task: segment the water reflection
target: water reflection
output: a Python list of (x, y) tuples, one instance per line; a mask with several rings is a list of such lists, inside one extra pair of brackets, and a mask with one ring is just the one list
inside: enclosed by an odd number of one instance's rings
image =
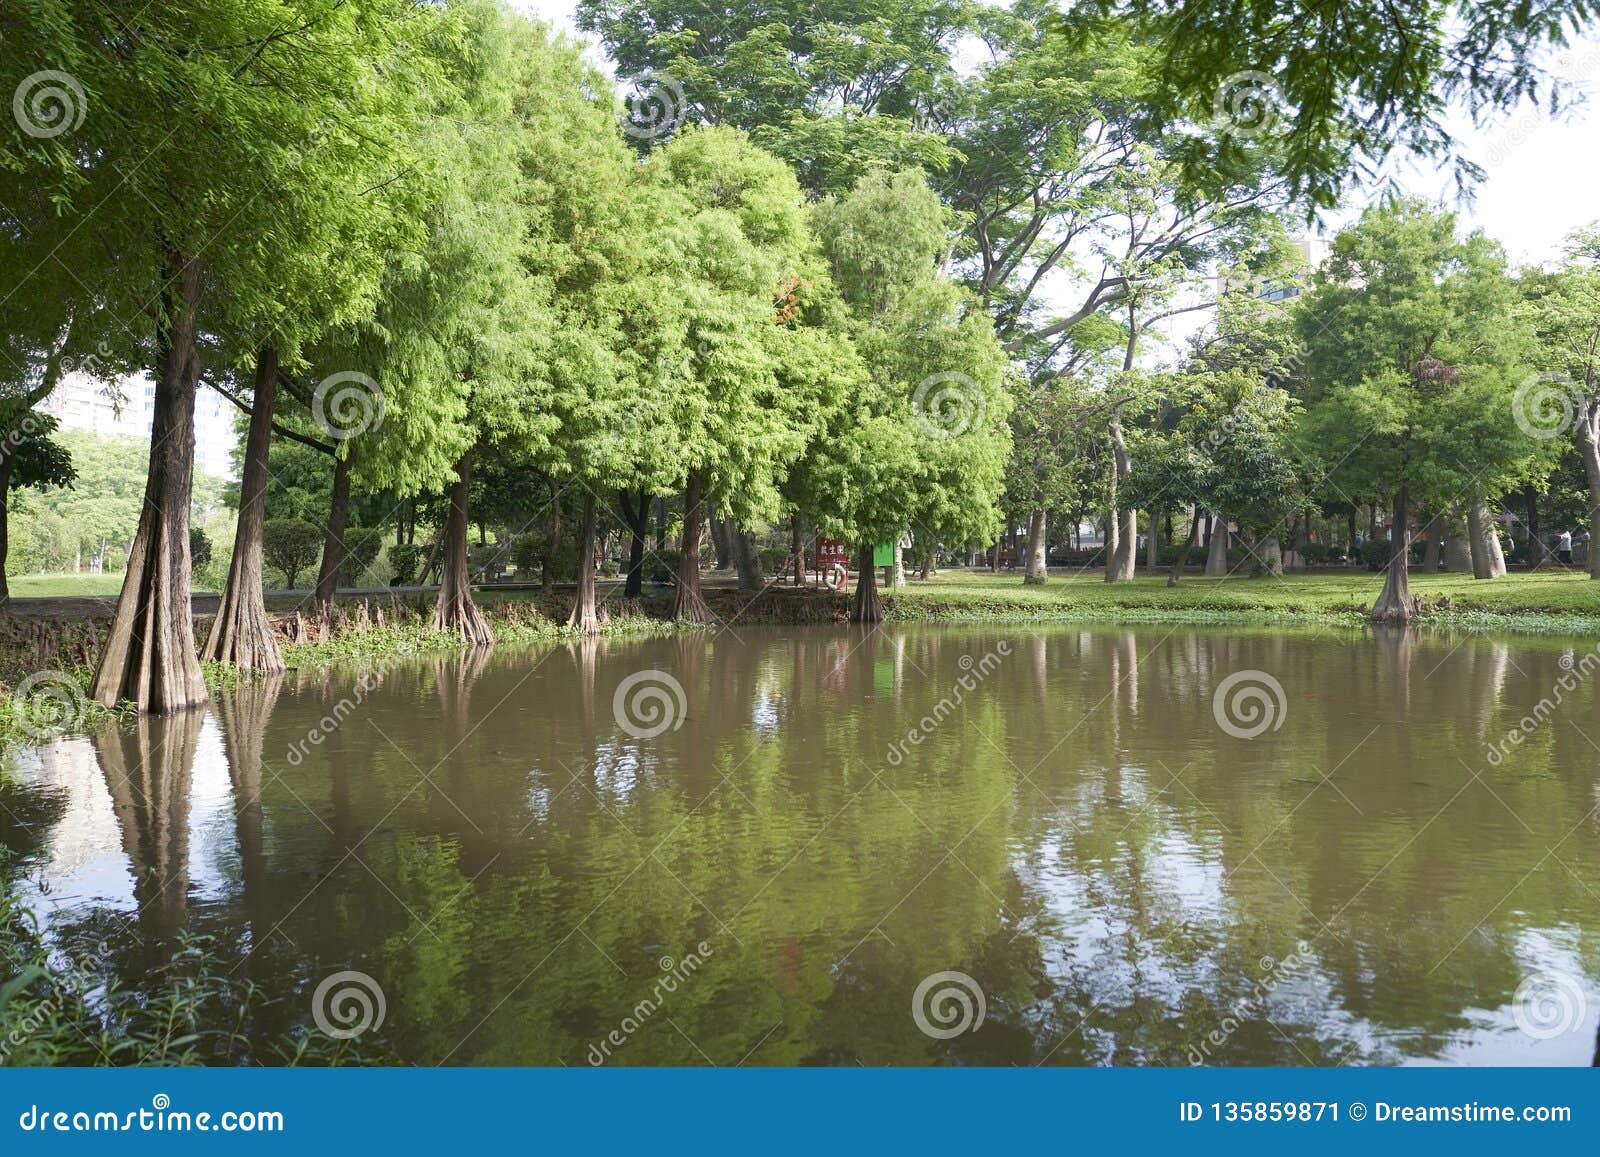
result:
[[(283, 1031), (309, 1022), (308, 991), (328, 972), (356, 967), (380, 981), (388, 1001), (382, 1046), (417, 1063), (580, 1063), (674, 962), (705, 943), (704, 963), (607, 1063), (1588, 1063), (1600, 1013), (1599, 835), (1600, 687), (1583, 679), (1550, 712), (1540, 709), (1583, 645), (1439, 635), (1069, 629), (1046, 631), (747, 631), (432, 658), (373, 671), (244, 682), (202, 714), (141, 722), (38, 754), (27, 772), (64, 802), (33, 846), (34, 901), (62, 931), (115, 918), (131, 929), (120, 970), (135, 977), (183, 931), (211, 936), (270, 996), (259, 1015)], [(952, 969), (973, 978), (987, 998), (984, 1025), (947, 1040), (925, 1035), (909, 1013), (921, 980)], [(1265, 672), (1283, 688), (1282, 719), (1252, 740), (1226, 734), (1213, 715), (1217, 684), (1238, 671)], [(1519, 1028), (1519, 988), (1547, 973), (1570, 977), (1586, 1004), (1565, 1032), (1543, 1037)], [(681, 686), (682, 710), (648, 738), (618, 718), (618, 693), (642, 670)], [(1544, 720), (1495, 764), (1489, 746), (1530, 714)], [(132, 887), (120, 892), (105, 869), (114, 862)]]

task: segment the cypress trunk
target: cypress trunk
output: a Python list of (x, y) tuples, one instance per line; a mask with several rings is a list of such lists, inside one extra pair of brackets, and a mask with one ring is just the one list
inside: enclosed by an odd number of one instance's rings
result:
[(711, 618), (702, 593), (700, 569), (700, 550), (707, 495), (707, 482), (703, 474), (691, 471), (686, 482), (683, 534), (680, 546), (680, 563), (674, 607), (674, 619), (701, 624)]
[(278, 358), (276, 350), (266, 346), (258, 353), (248, 434), (241, 473), (240, 504), (232, 557), (217, 616), (211, 627), (204, 653), (205, 660), (231, 664), (244, 671), (281, 672), (284, 668), (276, 637), (264, 606), (262, 541), (273, 418), (278, 381)]
[(649, 509), (649, 498), (642, 489), (638, 494), (636, 506), (626, 489), (618, 491), (619, 503), (627, 523), (630, 541), (624, 596), (628, 598), (639, 598), (642, 594), (644, 551)]
[(169, 249), (164, 254), (162, 309), (157, 326), (154, 411), (146, 492), (115, 615), (102, 652), (92, 688), (93, 699), (108, 707), (126, 699), (139, 711), (168, 713), (205, 703), (207, 694), (196, 650), (192, 623), (189, 527), (193, 468), (195, 391), (198, 376), (197, 311), (200, 289), (200, 266)]
[(353, 468), (353, 452), (347, 443), (344, 457), (335, 456), (329, 519), (325, 533), (322, 555), (315, 593), (321, 616), (326, 621), (330, 619), (338, 584), (339, 573), (346, 560), (344, 538), (348, 523), (351, 473)]
[(799, 516), (796, 514), (791, 516), (791, 542), (790, 561), (793, 583), (796, 588), (804, 587), (805, 581), (805, 565), (802, 533)]
[(1407, 527), (1408, 510), (1406, 485), (1402, 484), (1395, 495), (1391, 542), (1393, 546), (1383, 589), (1371, 612), (1371, 619), (1376, 622), (1402, 625), (1410, 622), (1415, 613), (1408, 582), (1408, 558), (1410, 539)]
[(759, 592), (765, 585), (764, 572), (753, 533), (737, 527), (730, 523), (724, 523), (724, 529), (737, 571), (739, 589), (749, 592)]
[(451, 488), (451, 501), (444, 530), (440, 582), (433, 625), (435, 629), (455, 632), (471, 646), (490, 646), (494, 640), (493, 632), (473, 601), (471, 592), (468, 547), (470, 494), (473, 450), (469, 448), (455, 464), (456, 479)]
[(876, 624), (883, 620), (882, 606), (878, 594), (873, 560), (874, 548), (870, 541), (859, 545), (857, 566), (858, 576), (856, 592), (850, 615), (850, 622), (865, 624)]
[(1029, 515), (1028, 557), (1023, 581), (1027, 585), (1044, 585), (1048, 580), (1047, 555), (1047, 512), (1041, 507), (1033, 510)]
[(595, 533), (597, 520), (595, 496), (586, 490), (582, 504), (582, 513), (578, 536), (579, 562), (577, 592), (568, 625), (580, 634), (591, 636), (599, 634), (601, 623), (596, 604), (596, 564)]

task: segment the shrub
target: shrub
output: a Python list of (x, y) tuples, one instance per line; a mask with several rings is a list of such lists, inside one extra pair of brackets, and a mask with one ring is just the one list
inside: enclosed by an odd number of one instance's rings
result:
[[(785, 548), (768, 547), (759, 549), (758, 554), (765, 574), (771, 576), (781, 572), (784, 568), (789, 556), (789, 551)], [(904, 560), (908, 568), (912, 565), (913, 560), (909, 556)]]
[(620, 572), (620, 564), (617, 560), (607, 559), (599, 565), (599, 574), (605, 577), (616, 577)]
[(296, 589), (299, 574), (314, 564), (320, 555), (323, 533), (317, 525), (298, 519), (272, 519), (265, 522), (263, 528), (263, 555), (266, 563), (284, 574), (287, 588)]
[(385, 535), (382, 530), (375, 528), (346, 528), (343, 544), (344, 556), (339, 569), (339, 584), (346, 586), (356, 586), (364, 573), (373, 565), (382, 547)]
[(667, 584), (674, 583), (681, 561), (681, 552), (677, 549), (667, 549), (654, 552), (653, 559), (647, 556), (646, 569), (650, 574), (653, 582)]
[(1370, 571), (1379, 571), (1384, 569), (1389, 565), (1392, 554), (1392, 543), (1387, 540), (1372, 540), (1364, 543), (1360, 552), (1360, 559), (1363, 565)]
[(395, 544), (389, 548), (387, 559), (392, 572), (390, 581), (392, 585), (407, 585), (414, 582), (425, 557), (426, 547), (418, 544)]
[(191, 525), (189, 532), (190, 555), (193, 569), (199, 571), (206, 569), (212, 560), (213, 548), (211, 540), (201, 528)]
[(511, 559), (516, 566), (520, 576), (530, 577), (537, 571), (543, 581), (572, 581), (576, 578), (578, 566), (578, 552), (575, 545), (561, 540), (552, 546), (549, 534), (545, 532), (528, 532), (516, 537), (512, 542)]
[(1326, 543), (1314, 542), (1307, 542), (1301, 547), (1301, 552), (1306, 562), (1311, 565), (1322, 565), (1328, 563), (1335, 555), (1334, 549)]

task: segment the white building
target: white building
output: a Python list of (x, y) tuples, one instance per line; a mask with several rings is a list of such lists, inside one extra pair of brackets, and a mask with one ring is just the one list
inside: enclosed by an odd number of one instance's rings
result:
[[(57, 418), (62, 428), (102, 434), (150, 438), (155, 387), (149, 376), (127, 377), (114, 384), (101, 383), (84, 373), (69, 373), (39, 409)], [(237, 439), (234, 423), (237, 409), (211, 389), (199, 388), (195, 406), (196, 468), (207, 474), (230, 479), (234, 478), (231, 454)]]

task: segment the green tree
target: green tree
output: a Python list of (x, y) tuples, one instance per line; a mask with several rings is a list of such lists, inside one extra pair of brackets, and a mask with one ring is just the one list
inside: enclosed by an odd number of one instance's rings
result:
[(804, 508), (824, 528), (858, 545), (858, 586), (852, 619), (871, 623), (881, 618), (873, 564), (873, 544), (896, 541), (908, 531), (930, 542), (964, 542), (993, 533), (1011, 440), (1006, 420), (1011, 406), (1003, 385), (1007, 363), (989, 318), (972, 297), (941, 273), (939, 266), (953, 222), (919, 172), (869, 173), (847, 197), (818, 205), (816, 227), (836, 283), (851, 312), (854, 342), (868, 373), (855, 379), (837, 423), (827, 431), (805, 466)]
[(1327, 485), (1380, 486), (1393, 497), (1392, 553), (1384, 588), (1371, 613), (1375, 620), (1405, 622), (1413, 615), (1407, 573), (1412, 505), (1420, 500), (1434, 510), (1486, 501), (1537, 452), (1536, 444), (1513, 422), (1512, 393), (1526, 372), (1527, 332), (1513, 317), (1514, 296), (1500, 248), (1480, 233), (1460, 235), (1455, 217), (1412, 201), (1369, 209), (1358, 223), (1338, 234), (1297, 319), (1306, 352), (1306, 414), (1300, 439), (1320, 455)]

